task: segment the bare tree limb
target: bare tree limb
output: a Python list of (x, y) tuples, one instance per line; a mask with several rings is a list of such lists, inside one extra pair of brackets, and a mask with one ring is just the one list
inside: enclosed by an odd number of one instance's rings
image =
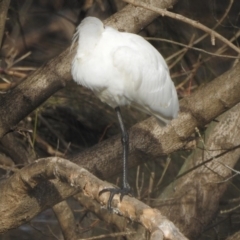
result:
[[(53, 181), (47, 181), (50, 177), (46, 172), (45, 176), (39, 176), (39, 185), (36, 180), (34, 188), (34, 183), (30, 186), (27, 178), (30, 172), (34, 175), (32, 171), (28, 172), (34, 164), (34, 163), (26, 168), (19, 170), (19, 174), (15, 175), (15, 174), (6, 180), (0, 182), (0, 186), (1, 192), (5, 193), (0, 195), (0, 212), (2, 217), (0, 218), (1, 228), (0, 232), (4, 232), (11, 228), (15, 228), (25, 223), (42, 211), (54, 205), (72, 195), (77, 193), (78, 191), (74, 188), (63, 182), (60, 185), (57, 180)], [(29, 180), (34, 182), (34, 179)], [(33, 172), (35, 170), (33, 166)], [(51, 176), (54, 178), (54, 175)]]
[(74, 194), (74, 199), (78, 201), (87, 210), (92, 212), (99, 217), (99, 219), (103, 220), (105, 223), (117, 226), (117, 227), (120, 231), (131, 232), (135, 232), (134, 235), (129, 236), (126, 236), (126, 239), (137, 240), (145, 239), (145, 229), (140, 227), (141, 225), (138, 226), (138, 230), (136, 232), (136, 230), (130, 223), (129, 225), (128, 219), (122, 217), (109, 211), (96, 201), (88, 198), (88, 197), (80, 193), (75, 195)]
[(56, 216), (61, 227), (62, 232), (65, 240), (78, 240), (76, 224), (75, 220), (74, 215), (71, 209), (66, 201), (63, 201), (53, 206), (53, 210)]
[[(239, 137), (240, 133), (240, 103), (216, 119), (219, 122), (212, 122), (205, 133), (205, 136), (202, 136), (198, 142), (198, 146), (185, 161), (185, 163), (179, 173), (180, 176), (193, 167), (197, 168), (175, 181), (165, 189), (161, 195), (156, 201), (154, 205), (179, 226), (179, 227), (184, 234), (190, 238), (195, 238), (212, 220), (219, 208), (219, 202), (229, 183), (229, 180), (233, 174), (227, 166), (232, 167), (232, 169), (239, 159), (240, 153), (240, 141)], [(202, 163), (208, 159), (212, 159), (211, 161), (203, 165)], [(185, 221), (181, 221), (184, 217)], [(238, 148), (233, 148), (238, 145)], [(196, 167), (200, 164), (200, 167)]]
[[(159, 14), (150, 10), (144, 9), (141, 7), (136, 7), (131, 4), (129, 4), (124, 8), (120, 11), (115, 14), (114, 14), (104, 21), (104, 24), (111, 26), (119, 30), (127, 32), (137, 33), (159, 16)], [(176, 4), (177, 0), (151, 0), (151, 4), (155, 6), (160, 8), (165, 9), (169, 8)]]
[[(5, 181), (3, 184), (5, 188), (4, 191), (5, 194), (0, 196), (0, 211), (1, 215), (0, 222), (0, 232), (4, 232), (10, 228), (17, 227), (18, 225), (28, 221), (34, 216), (32, 206), (26, 207), (26, 198), (36, 198), (39, 202), (38, 195), (39, 193), (37, 189), (39, 185), (47, 180), (56, 179), (62, 183), (67, 182), (70, 186), (83, 194), (89, 198), (97, 201), (102, 204), (106, 205), (109, 197), (109, 193), (106, 193), (99, 196), (99, 192), (104, 188), (111, 186), (111, 185), (103, 182), (84, 169), (69, 161), (56, 157), (51, 158), (41, 159), (23, 168)], [(126, 197), (120, 202), (119, 196), (115, 196), (113, 201), (114, 211), (119, 214), (131, 220), (142, 224), (151, 234), (160, 236), (174, 240), (186, 239), (170, 221), (160, 213), (157, 209), (153, 209), (134, 198)], [(46, 205), (41, 205), (41, 211), (47, 207)], [(14, 192), (12, 188), (16, 189)]]

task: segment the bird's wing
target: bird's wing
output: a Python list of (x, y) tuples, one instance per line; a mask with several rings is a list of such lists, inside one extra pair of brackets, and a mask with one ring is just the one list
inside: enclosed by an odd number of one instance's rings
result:
[(133, 45), (120, 47), (113, 53), (113, 61), (114, 65), (121, 73), (124, 80), (125, 88), (125, 97), (129, 99), (134, 106), (146, 112), (155, 116), (161, 120), (174, 118), (177, 114), (178, 108), (178, 102), (175, 88), (169, 74), (168, 68), (164, 60), (157, 50), (142, 38), (138, 38), (136, 43)]

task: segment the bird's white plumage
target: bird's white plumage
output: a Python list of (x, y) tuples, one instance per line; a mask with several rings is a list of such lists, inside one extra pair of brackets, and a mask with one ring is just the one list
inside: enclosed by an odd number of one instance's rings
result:
[(135, 34), (120, 32), (110, 27), (104, 27), (103, 23), (98, 19), (94, 17), (86, 17), (78, 27), (74, 37), (74, 41), (78, 41), (77, 53), (72, 64), (72, 75), (74, 80), (78, 83), (90, 89), (104, 102), (115, 108), (115, 107), (129, 104), (138, 109), (154, 116), (164, 123), (176, 117), (179, 109), (179, 105), (176, 91), (173, 83), (170, 77), (168, 68), (161, 54), (149, 43), (141, 37)]

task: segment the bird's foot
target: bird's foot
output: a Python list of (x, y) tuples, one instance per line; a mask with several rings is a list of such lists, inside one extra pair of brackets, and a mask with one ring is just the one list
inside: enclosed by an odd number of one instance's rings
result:
[(110, 210), (112, 209), (111, 205), (113, 198), (116, 194), (120, 194), (120, 201), (122, 201), (123, 197), (126, 195), (132, 196), (132, 191), (130, 187), (126, 187), (121, 189), (117, 188), (106, 188), (100, 191), (99, 194), (100, 196), (102, 193), (109, 192), (110, 194), (107, 205), (107, 209)]

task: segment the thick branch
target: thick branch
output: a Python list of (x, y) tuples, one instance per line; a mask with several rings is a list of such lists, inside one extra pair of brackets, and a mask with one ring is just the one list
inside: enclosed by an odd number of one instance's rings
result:
[[(0, 195), (0, 211), (1, 215), (0, 222), (0, 232), (3, 232), (10, 228), (16, 227), (29, 220), (33, 217), (36, 212), (32, 205), (26, 205), (29, 198), (33, 198), (39, 202), (38, 193), (39, 195), (38, 186), (44, 181), (54, 179), (60, 180), (62, 182), (66, 182), (70, 185), (69, 188), (73, 188), (88, 197), (106, 205), (109, 197), (109, 193), (102, 194), (99, 198), (99, 192), (104, 188), (110, 187), (109, 185), (100, 180), (84, 169), (66, 160), (55, 157), (51, 158), (38, 160), (17, 172), (3, 183), (2, 183), (5, 195)], [(121, 215), (127, 218), (140, 223), (154, 235), (162, 233), (166, 239), (186, 239), (171, 222), (166, 219), (158, 210), (154, 209), (133, 198), (127, 197), (126, 196), (122, 202), (119, 201), (119, 197), (115, 195), (113, 202), (113, 206), (118, 208), (114, 209)], [(38, 208), (40, 212), (49, 206), (46, 203)], [(54, 201), (53, 199), (49, 201)]]
[[(137, 240), (141, 240), (143, 235), (142, 232), (145, 232), (145, 229), (139, 225), (137, 231), (135, 230), (136, 228), (137, 227), (130, 224), (128, 224), (128, 219), (122, 217), (116, 214), (114, 214), (110, 211), (102, 207), (103, 206), (96, 201), (92, 200), (90, 200), (86, 195), (85, 197), (82, 193), (74, 195), (74, 199), (78, 201), (84, 208), (85, 209), (92, 212), (96, 215), (103, 221), (108, 224), (114, 225), (117, 226), (117, 227), (119, 231), (123, 231), (127, 233), (132, 232), (134, 232), (134, 235), (126, 236), (125, 237), (126, 239)], [(138, 232), (143, 231), (140, 233)]]
[[(159, 14), (150, 10), (145, 9), (141, 7), (136, 7), (131, 4), (129, 4), (123, 9), (110, 17), (106, 20), (105, 19), (104, 24), (109, 25), (117, 29), (122, 31), (127, 32), (137, 33), (150, 23), (157, 17), (159, 16)], [(159, 8), (166, 9), (171, 7), (178, 1), (176, 0), (169, 0), (165, 1), (161, 0), (162, 1), (156, 0), (151, 0), (151, 4)]]
[[(233, 167), (238, 162), (240, 154), (240, 127), (240, 103), (218, 118), (218, 122), (212, 122), (205, 133), (205, 136), (200, 139), (198, 143), (198, 146), (188, 158), (180, 171), (179, 175), (195, 167), (196, 169), (191, 171), (168, 186), (158, 199), (155, 205), (167, 216), (179, 226), (181, 231), (190, 238), (196, 238), (205, 226), (207, 226), (216, 214), (219, 207), (219, 202), (229, 183), (228, 179), (232, 176), (232, 172), (228, 167)], [(203, 162), (209, 159), (213, 159), (207, 163), (203, 164)]]

